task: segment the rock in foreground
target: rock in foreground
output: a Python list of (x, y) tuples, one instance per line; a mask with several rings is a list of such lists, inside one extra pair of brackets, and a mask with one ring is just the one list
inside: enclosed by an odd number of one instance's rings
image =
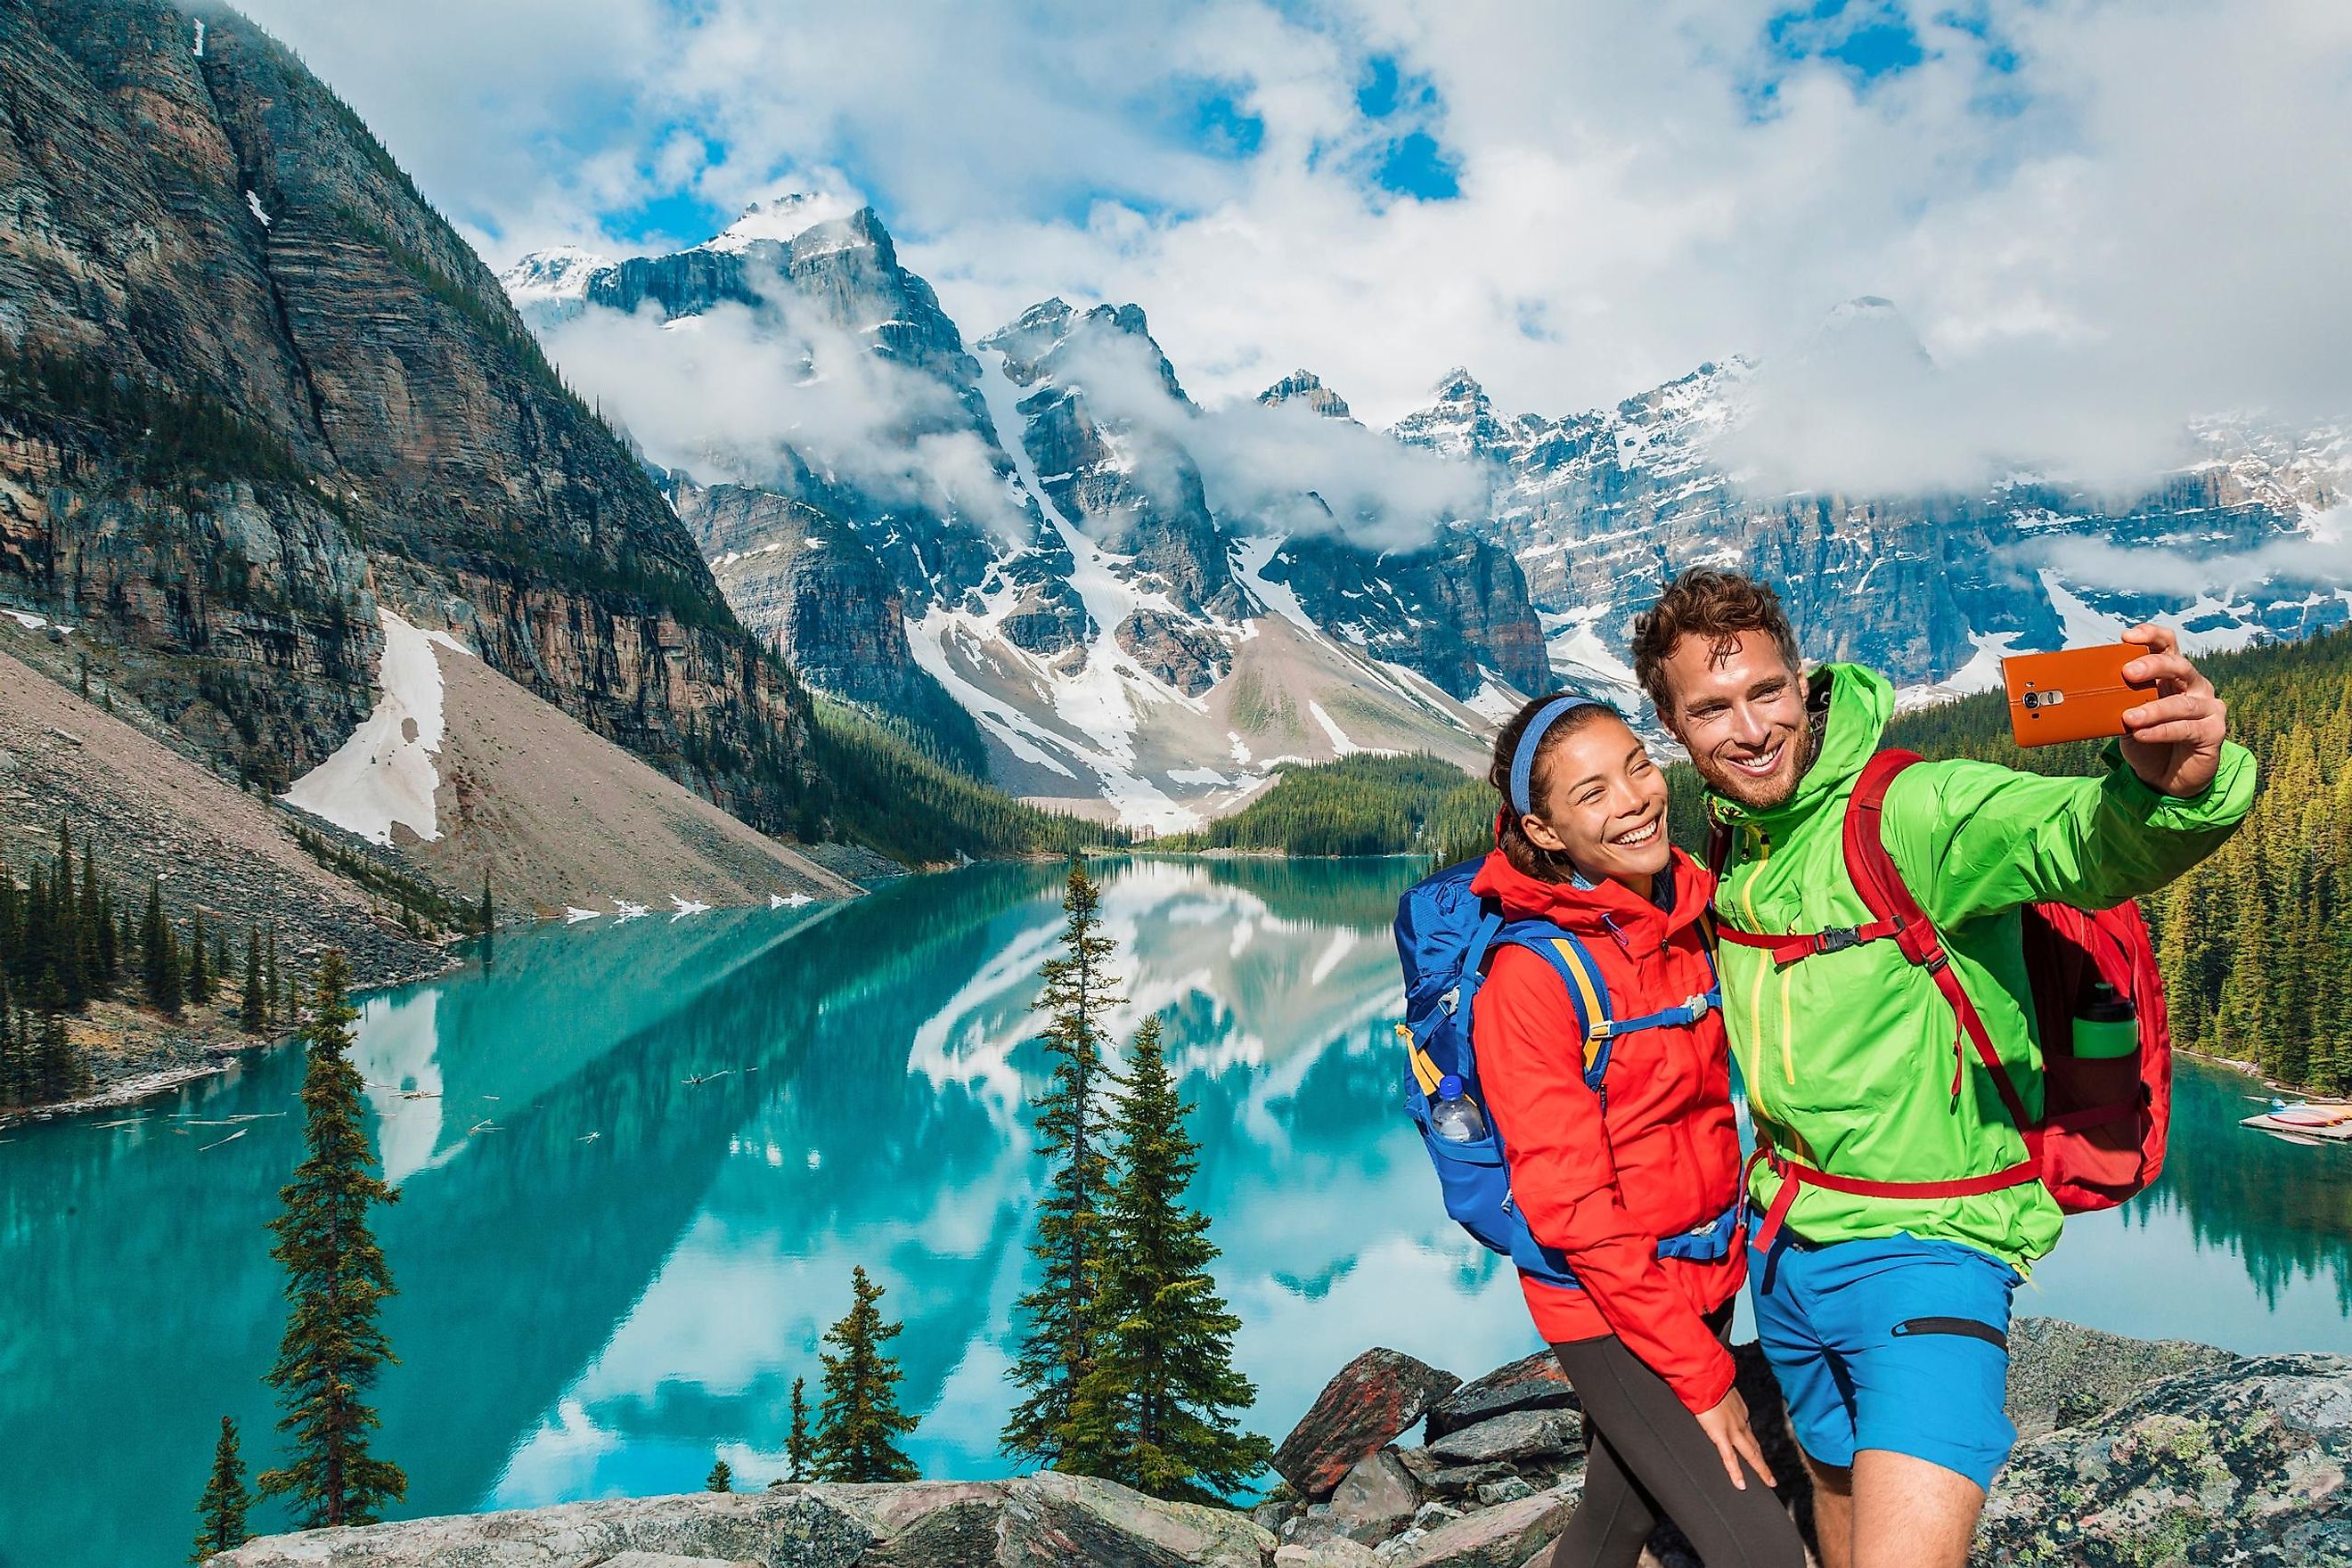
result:
[(211, 1560), (221, 1568), (562, 1568), (629, 1561), (667, 1568), (751, 1564), (758, 1568), (1034, 1568), (1080, 1563), (1118, 1568), (1261, 1568), (1276, 1549), (1274, 1538), (1244, 1516), (1222, 1510), (1161, 1502), (1108, 1483), (1048, 1472), (1008, 1481), (796, 1486), (748, 1494), (705, 1494), (579, 1503), (532, 1510), (411, 1521), (361, 1528), (310, 1531), (257, 1541)]
[(1272, 1458), (1273, 1468), (1303, 1496), (1318, 1499), (1328, 1495), (1354, 1465), (1387, 1444), (1423, 1417), (1433, 1404), (1459, 1386), (1459, 1378), (1394, 1350), (1374, 1349), (1357, 1357), (1333, 1377)]

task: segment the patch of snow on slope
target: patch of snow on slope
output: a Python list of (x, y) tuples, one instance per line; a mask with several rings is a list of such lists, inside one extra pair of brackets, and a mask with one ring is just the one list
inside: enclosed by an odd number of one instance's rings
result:
[(1286, 540), (1286, 534), (1255, 536), (1236, 542), (1232, 550), (1234, 570), (1251, 593), (1271, 610), (1315, 639), (1324, 640), (1322, 630), (1305, 611), (1294, 590), (1286, 583), (1275, 583), (1265, 579), (1262, 573)]
[[(2208, 593), (2183, 611), (2160, 613), (2151, 618), (2158, 624), (2172, 627), (2178, 633), (2180, 651), (2190, 656), (2238, 650), (2265, 639), (2265, 631), (2253, 618), (2252, 605), (2230, 604)], [(2061, 620), (2065, 647), (2091, 646), (2118, 642), (2130, 624), (2118, 616), (2097, 610), (2070, 590), (2052, 569), (2042, 568), (2037, 575)], [(2194, 631), (2189, 628), (2218, 620), (2222, 624)]]
[(435, 651), (436, 643), (462, 653), (462, 647), (445, 635), (425, 633), (388, 610), (378, 609), (385, 640), (377, 679), (378, 697), (373, 711), (331, 756), (298, 780), (279, 797), (291, 805), (380, 845), (390, 846), (394, 825), (404, 826), (427, 842), (439, 837), (434, 798), (439, 783), (434, 762), (444, 740), (443, 684)]
[(2072, 647), (2117, 642), (2126, 626), (2122, 618), (2095, 610), (2070, 591), (2052, 569), (2044, 568), (2038, 574), (2042, 586), (2061, 621), (2063, 644)]
[(1898, 712), (1932, 706), (1979, 692), (2000, 689), (2003, 685), (2000, 660), (2018, 651), (2014, 646), (2021, 633), (2004, 632), (1990, 634), (1969, 634), (1975, 651), (1969, 660), (1947, 679), (1936, 683), (1902, 688), (1896, 694), (1895, 706)]
[(1478, 690), (1465, 701), (1465, 706), (1499, 725), (1507, 722), (1523, 704), (1507, 689), (1491, 672), (1481, 667), (1481, 673), (1485, 677)]
[(1325, 731), (1332, 745), (1336, 755), (1344, 757), (1364, 750), (1352, 742), (1319, 704), (1311, 700), (1307, 704), (1310, 715)]
[(1545, 612), (1540, 617), (1547, 633), (1547, 653), (1551, 667), (1563, 684), (1611, 701), (1629, 716), (1640, 712), (1643, 698), (1633, 670), (1621, 652), (1601, 640), (1595, 628), (1606, 609), (1590, 607), (1562, 615)]
[(252, 214), (267, 230), (271, 226), (272, 220), (265, 209), (257, 193), (249, 187), (245, 194), (248, 207)]
[(945, 639), (961, 629), (960, 620), (952, 614), (934, 605), (921, 620), (904, 618), (912, 655), (919, 666), (936, 679), (981, 726), (1020, 759), (1071, 778), (1077, 776), (1037, 743), (1059, 744), (1058, 739), (1034, 723), (1027, 716), (969, 681), (954, 666), (945, 647)]

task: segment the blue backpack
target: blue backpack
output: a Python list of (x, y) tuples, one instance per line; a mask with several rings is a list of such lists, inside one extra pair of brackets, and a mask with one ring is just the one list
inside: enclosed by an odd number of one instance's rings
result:
[[(1606, 1105), (1605, 1077), (1614, 1040), (1643, 1029), (1691, 1026), (1720, 1004), (1719, 985), (1677, 1007), (1628, 1020), (1613, 1019), (1602, 974), (1577, 935), (1545, 919), (1506, 921), (1497, 908), (1471, 890), (1484, 857), (1440, 870), (1414, 885), (1402, 897), (1393, 928), (1405, 979), (1406, 1018), (1395, 1027), (1408, 1057), (1405, 1104), (1435, 1165), (1447, 1213), (1488, 1249), (1509, 1257), (1520, 1272), (1554, 1286), (1579, 1288), (1565, 1256), (1536, 1240), (1512, 1197), (1502, 1136), (1488, 1113), (1486, 1137), (1465, 1142), (1439, 1137), (1432, 1123), (1433, 1100), (1444, 1078), (1458, 1074), (1466, 1098), (1482, 1106), (1471, 1009), (1489, 952), (1498, 944), (1517, 945), (1546, 960), (1562, 977), (1584, 1040), (1584, 1081)], [(1738, 1200), (1723, 1215), (1691, 1230), (1659, 1240), (1657, 1256), (1711, 1262), (1727, 1256), (1738, 1229), (1745, 1204)]]

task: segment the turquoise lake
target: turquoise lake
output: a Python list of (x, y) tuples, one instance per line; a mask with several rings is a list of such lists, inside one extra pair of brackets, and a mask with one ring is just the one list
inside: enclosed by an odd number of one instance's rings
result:
[[(1003, 1475), (995, 1443), (1032, 1205), (1039, 1188), (1023, 1101), (1042, 1078), (1028, 1008), (1060, 923), (1058, 868), (994, 867), (909, 880), (851, 905), (502, 932), (493, 963), (367, 999), (356, 1049), (395, 1205), (377, 1223), (400, 1289), (385, 1321), (401, 1363), (383, 1377), (381, 1453), (406, 1468), (409, 1515), (695, 1489), (719, 1456), (747, 1489), (781, 1473), (792, 1378), (819, 1379), (819, 1335), (848, 1306), (851, 1267), (866, 1266), (902, 1320), (903, 1404), (922, 1421), (908, 1447), (929, 1477)], [(1139, 860), (1106, 864), (1104, 910), (1129, 1000), (1118, 1027), (1161, 1014), (1203, 1154), (1194, 1197), (1215, 1216), (1221, 1287), (1244, 1321), (1236, 1359), (1260, 1388), (1253, 1426), (1278, 1438), (1343, 1361), (1383, 1342), (1470, 1375), (1538, 1347), (1509, 1273), (1444, 1221), (1425, 1158), (1395, 1106), (1393, 902), (1413, 863)], [(184, 1558), (220, 1415), (237, 1416), (253, 1469), (275, 1461), (275, 1412), (262, 1383), (285, 1317), (266, 1226), (299, 1148), (299, 1055), (282, 1051), (152, 1104), (0, 1133), (0, 1566), (173, 1564)], [(2247, 1351), (2352, 1348), (2352, 1150), (2293, 1146), (2236, 1128), (2252, 1080), (2184, 1061), (2167, 1178), (2121, 1213), (2077, 1218), (2018, 1307), (2137, 1335), (2193, 1338)]]

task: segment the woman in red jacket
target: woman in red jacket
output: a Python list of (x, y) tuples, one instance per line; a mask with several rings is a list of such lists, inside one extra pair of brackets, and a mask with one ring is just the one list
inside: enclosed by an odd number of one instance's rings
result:
[[(1582, 1500), (1549, 1559), (1554, 1568), (1632, 1568), (1658, 1518), (1673, 1518), (1710, 1568), (1802, 1568), (1803, 1549), (1751, 1433), (1725, 1340), (1746, 1257), (1738, 1236), (1711, 1262), (1659, 1257), (1659, 1242), (1717, 1222), (1739, 1200), (1741, 1161), (1720, 1012), (1614, 1036), (1600, 1095), (1585, 1082), (1584, 1031), (1561, 973), (1536, 952), (1509, 944), (1496, 951), (1473, 1005), (1480, 1086), (1506, 1150), (1513, 1197), (1536, 1239), (1566, 1258), (1576, 1289), (1521, 1277), (1531, 1316), (1576, 1388), (1585, 1413), (1589, 1458)], [(1612, 1018), (1629, 1021), (1680, 1007), (1715, 987), (1703, 920), (1711, 890), (1706, 873), (1666, 838), (1667, 784), (1623, 719), (1604, 704), (1551, 699), (1528, 704), (1497, 738), (1490, 780), (1503, 795), (1496, 844), (1472, 884), (1510, 920), (1545, 919), (1576, 934), (1601, 973)]]

